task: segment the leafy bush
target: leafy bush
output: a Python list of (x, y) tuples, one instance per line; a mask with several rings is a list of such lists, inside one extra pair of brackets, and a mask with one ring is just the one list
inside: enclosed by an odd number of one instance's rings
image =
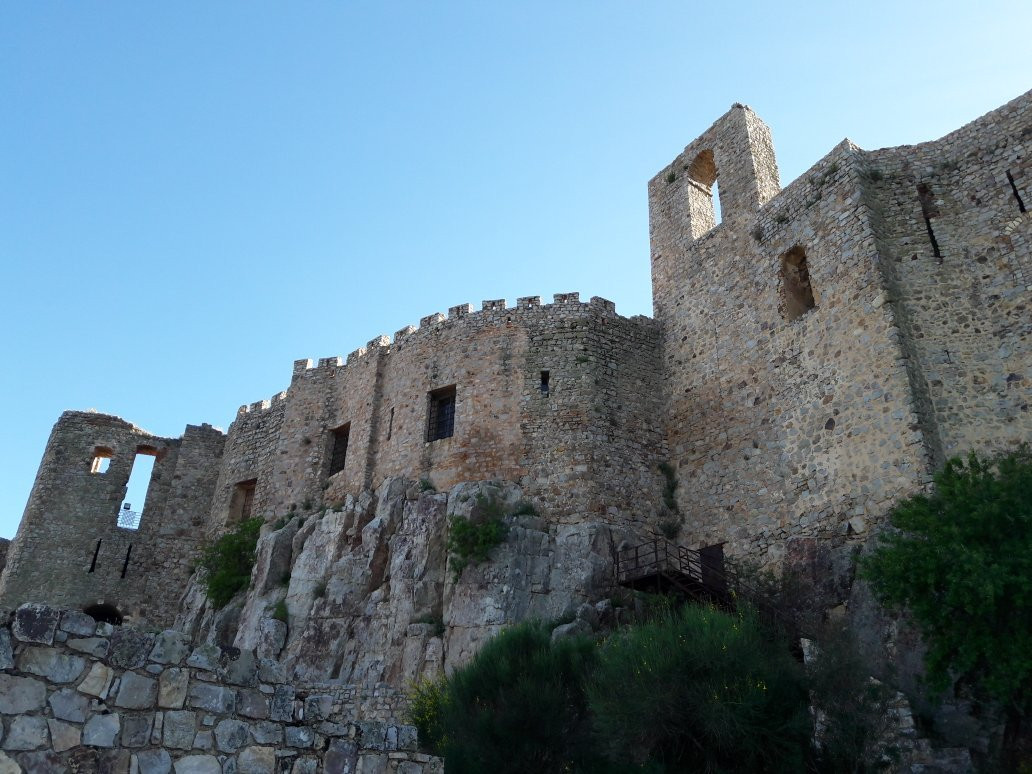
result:
[(436, 492), (436, 488), (432, 481), (428, 478), (422, 478), (419, 482), (419, 492)]
[(890, 523), (900, 531), (883, 534), (878, 548), (861, 562), (861, 570), (883, 603), (909, 609), (927, 644), (927, 678), (933, 687), (941, 689), (951, 684), (951, 674), (981, 687), (993, 698), (1023, 712), (1032, 710), (1032, 482), (1032, 453), (1027, 448), (986, 461), (971, 454), (966, 462), (953, 458), (936, 477), (933, 494), (915, 496), (900, 504), (891, 514)]
[(200, 566), (204, 573), (206, 595), (216, 608), (224, 607), (237, 593), (249, 585), (251, 572), (255, 559), (255, 550), (263, 520), (259, 518), (252, 518), (239, 523), (233, 531), (228, 532), (205, 549), (201, 557)]
[(797, 772), (804, 770), (810, 731), (807, 696), (801, 669), (784, 644), (770, 641), (752, 614), (729, 615), (715, 609), (691, 606), (613, 635), (603, 646), (598, 665), (587, 691), (598, 737), (606, 741), (612, 762), (626, 767), (640, 765), (646, 758), (665, 771)]
[(899, 504), (889, 518), (896, 531), (882, 534), (878, 548), (861, 562), (861, 575), (870, 581), (878, 599), (886, 605), (908, 609), (927, 646), (925, 661), (927, 683), (938, 691), (956, 682), (970, 690), (975, 699), (998, 701), (1007, 714), (1006, 755), (1032, 755), (1032, 724), (1027, 717), (1032, 710), (1032, 451), (1026, 444), (1018, 450), (986, 459), (970, 454), (966, 462), (954, 457), (934, 478), (934, 492), (913, 497)]
[(535, 772), (599, 771), (601, 767), (593, 764), (588, 710), (583, 690), (584, 679), (596, 660), (595, 644), (584, 638), (566, 638), (552, 644), (548, 627), (538, 622), (526, 622), (506, 630), (487, 643), (468, 665), (454, 672), (451, 677), (439, 682), (424, 682), (416, 687), (408, 718), (419, 729), (421, 741), (446, 758), (449, 774), (492, 771), (496, 774)]
[(664, 485), (662, 495), (665, 506), (671, 511), (676, 513), (678, 509), (676, 498), (676, 491), (678, 484), (675, 468), (667, 462), (662, 462), (657, 466), (664, 479)]

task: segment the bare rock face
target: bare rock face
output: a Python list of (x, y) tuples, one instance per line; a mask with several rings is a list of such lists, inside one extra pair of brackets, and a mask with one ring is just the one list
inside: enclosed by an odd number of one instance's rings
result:
[[(445, 493), (424, 491), (406, 479), (389, 479), (375, 492), (348, 499), (337, 509), (294, 518), (289, 524), (260, 538), (250, 589), (241, 603), (232, 644), (244, 649), (257, 648), (265, 658), (278, 658), (293, 680), (371, 685), (383, 682), (398, 688), (463, 663), (504, 626), (531, 617), (554, 619), (606, 595), (611, 575), (613, 545), (628, 537), (587, 516), (572, 524), (533, 514), (516, 515), (523, 498), (518, 485), (496, 482), (464, 483)], [(477, 521), (500, 515), (507, 526), (505, 541), (492, 550), (488, 562), (467, 566), (457, 578), (446, 547), (451, 516)], [(217, 618), (194, 601), (193, 612), (181, 616), (181, 628), (213, 643), (221, 638)], [(284, 599), (288, 613), (286, 625), (272, 618), (274, 606)]]

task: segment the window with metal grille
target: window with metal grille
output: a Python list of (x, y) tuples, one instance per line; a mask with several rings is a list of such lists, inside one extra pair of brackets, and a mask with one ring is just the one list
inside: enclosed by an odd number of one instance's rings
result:
[(332, 445), (328, 473), (328, 477), (344, 470), (345, 466), (350, 432), (350, 422), (332, 431)]
[(427, 441), (430, 442), (451, 437), (454, 432), (454, 421), (456, 397), (456, 387), (453, 385), (429, 392), (429, 403)]

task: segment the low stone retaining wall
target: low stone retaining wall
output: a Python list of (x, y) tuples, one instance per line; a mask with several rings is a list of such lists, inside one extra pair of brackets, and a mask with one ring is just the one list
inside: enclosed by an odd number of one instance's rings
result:
[(438, 774), (444, 770), (442, 760), (418, 752), (415, 727), (342, 716), (334, 696), (296, 688), (288, 683), (279, 662), (257, 658), (254, 652), (208, 646), (192, 649), (186, 636), (172, 629), (156, 634), (99, 623), (79, 611), (64, 611), (30, 603), (2, 616), (0, 639), (0, 773), (110, 772), (114, 774), (383, 774)]

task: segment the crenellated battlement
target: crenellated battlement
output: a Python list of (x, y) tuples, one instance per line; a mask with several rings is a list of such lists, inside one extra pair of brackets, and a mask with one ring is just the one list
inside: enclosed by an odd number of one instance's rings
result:
[[(563, 318), (595, 313), (617, 318), (616, 305), (610, 300), (595, 296), (587, 302), (581, 302), (579, 292), (553, 294), (553, 303), (542, 304), (540, 296), (519, 297), (511, 307), (505, 299), (482, 300), (480, 310), (475, 311), (470, 303), (449, 307), (447, 314), (438, 311), (420, 318), (418, 326), (409, 325), (397, 331), (392, 338), (386, 335), (381, 335), (343, 357), (339, 356), (322, 357), (315, 361), (309, 358), (294, 360), (291, 380), (305, 377), (315, 377), (344, 368), (357, 367), (365, 363), (370, 356), (390, 355), (401, 347), (414, 345), (424, 335), (438, 335), (445, 331), (456, 332), (456, 325), (468, 325), (471, 329), (503, 323), (521, 323), (536, 324), (551, 317), (560, 322)], [(631, 318), (621, 318), (643, 323), (652, 319), (638, 314)]]

